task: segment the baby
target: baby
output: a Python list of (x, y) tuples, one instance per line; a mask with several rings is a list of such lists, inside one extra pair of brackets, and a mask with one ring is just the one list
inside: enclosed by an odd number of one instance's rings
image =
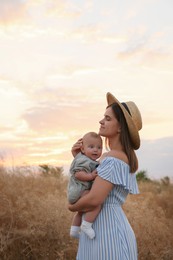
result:
[[(71, 165), (70, 170), (70, 179), (68, 184), (67, 195), (69, 203), (73, 204), (82, 196), (89, 192), (90, 189), (94, 180), (97, 176), (96, 168), (99, 164), (97, 160), (102, 154), (102, 141), (101, 136), (94, 132), (89, 132), (84, 135), (82, 139), (82, 144), (81, 151), (75, 157)], [(94, 209), (85, 213), (82, 221), (82, 212), (77, 212), (74, 217), (71, 225), (70, 234), (72, 237), (79, 238), (80, 229), (87, 234), (90, 239), (92, 239), (95, 237), (95, 233), (92, 227), (93, 223), (100, 211), (101, 207), (99, 206)]]

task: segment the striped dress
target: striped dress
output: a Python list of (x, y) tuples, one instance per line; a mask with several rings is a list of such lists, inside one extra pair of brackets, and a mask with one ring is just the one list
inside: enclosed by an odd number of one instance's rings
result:
[(95, 221), (93, 225), (96, 235), (94, 239), (89, 239), (87, 235), (81, 232), (80, 236), (77, 256), (76, 260), (137, 260), (137, 248), (136, 239), (133, 231), (131, 227), (121, 206), (124, 202), (128, 194), (131, 193), (135, 194), (139, 193), (136, 179), (136, 175), (129, 172), (129, 165), (122, 161), (116, 158), (112, 157), (106, 157), (97, 168), (98, 174), (100, 177), (114, 184), (114, 188), (112, 190), (109, 194), (104, 203), (101, 211)]

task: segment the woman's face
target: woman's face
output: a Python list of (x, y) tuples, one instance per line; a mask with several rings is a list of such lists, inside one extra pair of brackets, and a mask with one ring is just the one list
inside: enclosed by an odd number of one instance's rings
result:
[(104, 117), (103, 119), (99, 121), (100, 125), (99, 134), (104, 137), (111, 138), (117, 135), (120, 131), (120, 123), (118, 121), (115, 117), (111, 107), (108, 107), (105, 112)]

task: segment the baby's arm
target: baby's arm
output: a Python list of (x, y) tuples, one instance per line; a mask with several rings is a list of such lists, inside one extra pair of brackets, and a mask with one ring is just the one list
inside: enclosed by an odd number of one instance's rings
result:
[(73, 156), (75, 157), (80, 151), (81, 153), (82, 139), (81, 137), (72, 147), (71, 151)]
[(97, 176), (97, 171), (95, 170), (92, 172), (79, 171), (75, 172), (75, 178), (81, 181), (90, 181), (94, 180)]

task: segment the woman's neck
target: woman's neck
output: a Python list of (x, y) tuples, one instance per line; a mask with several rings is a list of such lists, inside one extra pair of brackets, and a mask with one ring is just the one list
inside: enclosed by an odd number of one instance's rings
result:
[(109, 144), (110, 150), (124, 151), (123, 150), (123, 148), (121, 143), (120, 140), (113, 140), (109, 139)]

